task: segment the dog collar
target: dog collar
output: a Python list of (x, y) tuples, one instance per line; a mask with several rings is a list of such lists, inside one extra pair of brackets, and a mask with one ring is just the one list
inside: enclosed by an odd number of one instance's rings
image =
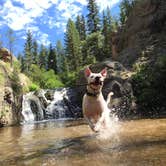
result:
[(100, 92), (95, 93), (91, 93), (87, 91), (86, 92), (86, 93), (88, 96), (97, 97), (99, 96)]

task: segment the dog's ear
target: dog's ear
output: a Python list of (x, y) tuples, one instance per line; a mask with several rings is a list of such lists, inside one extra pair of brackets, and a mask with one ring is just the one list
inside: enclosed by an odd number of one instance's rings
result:
[(90, 71), (89, 67), (87, 67), (84, 72), (86, 77), (89, 77), (91, 73), (91, 69)]
[(107, 68), (105, 68), (100, 72), (103, 77), (106, 77), (107, 75)]

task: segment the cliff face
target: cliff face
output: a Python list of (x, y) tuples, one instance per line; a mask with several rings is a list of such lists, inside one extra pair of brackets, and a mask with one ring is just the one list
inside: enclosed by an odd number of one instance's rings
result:
[[(0, 53), (1, 57), (0, 62), (0, 106), (0, 127), (5, 126), (17, 124), (20, 121), (21, 117), (21, 110), (22, 96), (23, 92), (27, 85), (29, 80), (26, 76), (20, 73), (18, 69), (16, 69), (18, 65), (18, 63), (17, 59), (13, 56), (13, 67), (10, 66), (10, 57), (9, 59), (10, 55), (9, 56), (6, 54), (10, 52), (6, 50), (8, 49), (2, 48), (4, 49), (0, 49)], [(8, 60), (6, 60), (6, 56), (7, 58)], [(5, 50), (5, 54), (4, 52)]]
[(134, 6), (133, 10), (128, 18), (128, 19), (125, 26), (121, 28), (117, 34), (117, 39), (116, 44), (118, 51), (117, 60), (119, 61), (127, 67), (131, 68), (136, 62), (140, 61), (149, 60), (154, 62), (156, 60), (157, 56), (161, 54), (166, 52), (166, 1), (164, 0), (147, 0), (143, 1), (140, 1)]
[(132, 78), (133, 91), (136, 98), (136, 102), (138, 107), (137, 112), (143, 116), (148, 117), (166, 116), (166, 102), (165, 104), (166, 88), (166, 0), (146, 0), (144, 1), (140, 1), (134, 6), (133, 10), (128, 18), (125, 26), (119, 30), (117, 34), (117, 38), (116, 45), (118, 52), (117, 60), (122, 63), (126, 67), (136, 73)]

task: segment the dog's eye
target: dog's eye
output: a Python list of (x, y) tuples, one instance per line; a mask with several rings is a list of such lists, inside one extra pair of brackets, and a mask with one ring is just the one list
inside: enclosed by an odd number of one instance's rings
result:
[(94, 78), (94, 76), (89, 77), (92, 78)]

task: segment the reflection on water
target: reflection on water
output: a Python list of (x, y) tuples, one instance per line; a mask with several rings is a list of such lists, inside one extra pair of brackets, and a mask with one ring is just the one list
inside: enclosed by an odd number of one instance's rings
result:
[[(108, 131), (99, 135), (93, 133), (85, 123), (83, 120), (71, 121), (58, 121), (46, 122), (35, 124), (31, 124), (20, 126), (4, 128), (0, 128), (0, 166), (17, 165), (51, 166), (53, 165), (58, 166), (83, 166), (87, 165), (94, 166), (128, 166), (161, 165), (165, 165), (166, 161), (166, 119), (159, 119), (157, 120), (140, 120), (121, 122), (112, 126), (112, 131), (115, 132)], [(110, 137), (105, 138), (105, 134)]]

